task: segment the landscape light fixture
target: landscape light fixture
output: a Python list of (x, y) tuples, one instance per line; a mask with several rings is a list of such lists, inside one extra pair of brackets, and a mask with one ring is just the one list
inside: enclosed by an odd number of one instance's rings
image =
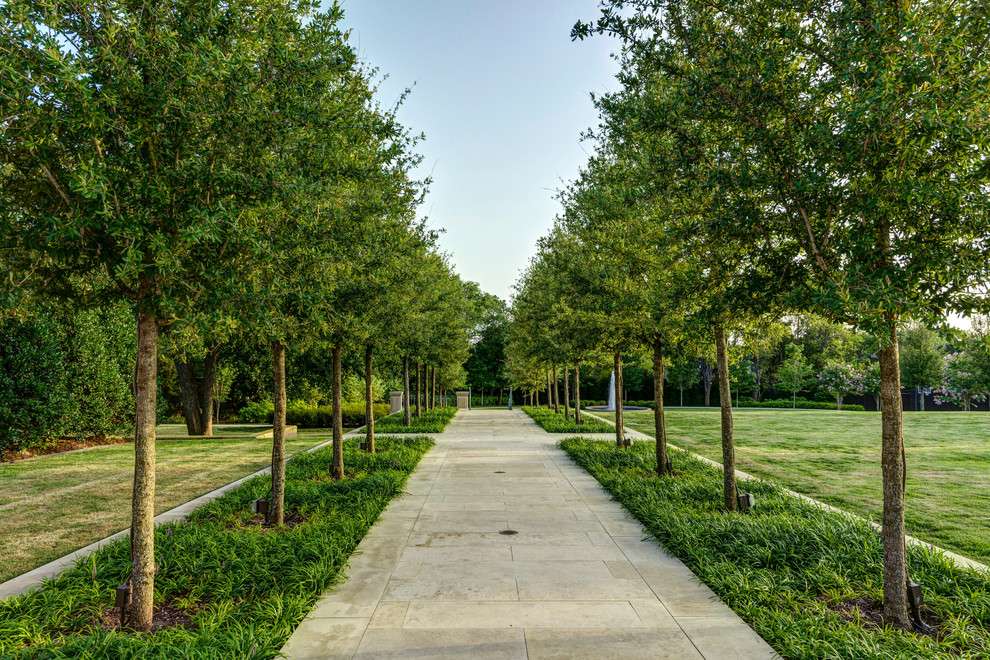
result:
[(738, 509), (741, 511), (745, 511), (755, 505), (755, 499), (752, 493), (744, 493), (737, 496)]
[(909, 604), (912, 614), (912, 623), (919, 631), (930, 634), (935, 631), (923, 621), (921, 611), (924, 606), (923, 595), (921, 585), (914, 582), (909, 578), (907, 584), (907, 592)]
[(114, 607), (119, 609), (119, 613), (120, 629), (124, 626), (126, 610), (131, 603), (131, 586), (129, 582), (126, 582), (115, 588), (115, 602)]
[(253, 500), (252, 507), (253, 512), (257, 514), (261, 514), (267, 517), (269, 513), (270, 508), (268, 500), (263, 498), (264, 499), (259, 499)]

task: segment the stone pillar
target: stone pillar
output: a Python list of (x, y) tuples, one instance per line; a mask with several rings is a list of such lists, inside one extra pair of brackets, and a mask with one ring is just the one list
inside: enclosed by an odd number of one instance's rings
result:
[(469, 391), (456, 391), (457, 403), (457, 408), (460, 410), (465, 410), (469, 409), (470, 395)]
[(402, 403), (403, 391), (390, 391), (390, 413), (394, 413), (398, 412), (402, 410)]

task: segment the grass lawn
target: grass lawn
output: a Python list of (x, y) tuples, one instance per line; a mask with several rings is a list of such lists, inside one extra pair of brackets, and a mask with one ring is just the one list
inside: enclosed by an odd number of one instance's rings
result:
[[(24, 461), (0, 464), (0, 514), (3, 518), (3, 532), (0, 536), (0, 583), (127, 527), (130, 522), (130, 500), (133, 476), (133, 444), (105, 446), (82, 452), (48, 455)], [(157, 443), (156, 515), (270, 465), (272, 440), (250, 438), (266, 427), (238, 427), (235, 433), (218, 427), (216, 434), (243, 436), (231, 438), (190, 438), (185, 435), (185, 427), (164, 426)], [(321, 430), (300, 430), (297, 437), (285, 439), (289, 456), (329, 440), (332, 432)]]
[[(795, 491), (878, 522), (883, 508), (880, 463), (881, 426), (879, 412), (800, 411), (736, 409), (734, 413), (737, 465), (740, 470), (775, 481)], [(908, 534), (986, 564), (990, 559), (990, 412), (904, 412), (907, 477), (906, 514)], [(683, 409), (667, 407), (668, 442), (719, 462), (722, 458), (718, 409)], [(653, 412), (625, 413), (626, 425), (653, 437)]]

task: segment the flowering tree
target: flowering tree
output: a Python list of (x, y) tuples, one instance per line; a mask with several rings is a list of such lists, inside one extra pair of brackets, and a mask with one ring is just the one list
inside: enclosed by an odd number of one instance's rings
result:
[(951, 403), (961, 406), (964, 411), (970, 411), (972, 404), (981, 402), (986, 399), (987, 383), (977, 367), (973, 355), (967, 351), (951, 353), (945, 357), (942, 373), (943, 380), (941, 390), (935, 393), (935, 403), (939, 405), (946, 403)]
[(835, 397), (837, 405), (837, 410), (841, 410), (843, 398), (852, 393), (862, 393), (863, 381), (861, 372), (852, 364), (835, 361), (828, 361), (818, 377), (819, 384)]

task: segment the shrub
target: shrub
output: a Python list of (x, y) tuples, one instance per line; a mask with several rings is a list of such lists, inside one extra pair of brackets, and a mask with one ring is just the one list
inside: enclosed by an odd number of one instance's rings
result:
[(245, 407), (241, 408), (238, 414), (238, 418), (241, 422), (248, 423), (270, 423), (274, 408), (273, 403), (269, 401), (255, 402), (249, 402)]
[(0, 323), (0, 451), (15, 451), (34, 446), (42, 446), (62, 433), (65, 427), (64, 418), (69, 402), (69, 394), (63, 358), (63, 347), (59, 339), (56, 325), (45, 318), (35, 318), (22, 322), (11, 320)]

